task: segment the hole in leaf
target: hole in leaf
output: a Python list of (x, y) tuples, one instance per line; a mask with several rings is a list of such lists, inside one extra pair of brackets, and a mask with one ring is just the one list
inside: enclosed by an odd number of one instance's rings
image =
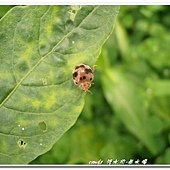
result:
[(17, 143), (19, 147), (25, 149), (25, 148), (27, 145), (27, 144), (23, 139), (19, 139)]
[(72, 12), (74, 15), (77, 11), (76, 10), (72, 10)]
[(45, 122), (43, 120), (42, 122), (38, 122), (40, 123), (38, 124), (40, 129), (45, 132), (47, 130), (47, 126)]

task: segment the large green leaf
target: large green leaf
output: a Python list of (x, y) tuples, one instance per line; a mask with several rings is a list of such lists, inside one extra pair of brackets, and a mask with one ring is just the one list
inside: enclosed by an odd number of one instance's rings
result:
[(0, 21), (0, 39), (1, 43), (0, 48), (0, 123), (0, 163), (27, 163), (49, 150), (52, 146), (76, 121), (83, 107), (84, 100), (83, 99), (84, 93), (72, 83), (72, 71), (75, 65), (81, 63), (85, 63), (91, 66), (94, 65), (100, 52), (102, 46), (112, 31), (119, 8), (120, 7), (114, 6), (25, 6), (21, 7), (15, 7), (6, 14)]

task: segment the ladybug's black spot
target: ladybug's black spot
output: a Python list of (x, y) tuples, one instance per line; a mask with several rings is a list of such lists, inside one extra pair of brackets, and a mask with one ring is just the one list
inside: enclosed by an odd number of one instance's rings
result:
[(86, 67), (83, 65), (79, 65), (79, 67), (84, 67), (82, 68)]
[(81, 67), (85, 68), (84, 67), (86, 66), (82, 65), (79, 65), (74, 68), (77, 69)]
[(86, 76), (83, 76), (83, 79), (86, 79)]
[(78, 69), (79, 67), (80, 66), (76, 66), (75, 69)]
[(92, 80), (92, 78), (89, 79)]
[(76, 76), (77, 78), (78, 73), (76, 72), (74, 72), (73, 75), (73, 80)]
[(91, 69), (87, 69), (86, 67), (85, 72), (86, 74), (91, 73), (92, 73), (92, 70)]
[(75, 84), (78, 84), (78, 82), (75, 82)]
[(80, 77), (80, 81), (81, 80), (84, 78)]

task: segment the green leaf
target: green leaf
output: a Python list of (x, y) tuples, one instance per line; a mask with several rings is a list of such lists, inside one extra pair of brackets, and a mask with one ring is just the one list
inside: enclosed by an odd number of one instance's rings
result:
[(167, 147), (164, 153), (159, 156), (158, 157), (156, 160), (156, 164), (169, 164), (170, 160), (170, 147)]
[(7, 5), (0, 5), (0, 18), (4, 16), (6, 12), (7, 13), (13, 6)]
[(116, 33), (117, 42), (119, 47), (120, 52), (122, 56), (123, 57), (127, 58), (126, 57), (127, 53), (129, 49), (129, 43), (126, 31), (122, 25), (121, 26), (120, 22), (117, 22), (115, 31)]
[[(107, 100), (112, 108), (115, 112), (115, 113), (119, 118), (125, 125), (127, 129), (145, 145), (149, 150), (152, 154), (154, 154), (158, 153), (161, 148), (164, 147), (164, 143), (162, 143), (161, 147), (159, 146), (160, 140), (155, 136), (162, 130), (162, 126), (161, 122), (157, 121), (159, 122), (159, 126), (156, 126), (157, 120), (157, 119), (148, 116), (144, 101), (143, 96), (139, 88), (118, 69), (110, 69), (108, 68), (102, 78), (103, 89)], [(153, 129), (153, 124), (155, 127), (155, 129)]]
[(61, 136), (74, 124), (83, 108), (84, 100), (83, 98), (84, 94), (81, 89), (74, 85), (72, 81), (72, 71), (76, 64), (85, 63), (93, 67), (96, 61), (102, 46), (111, 33), (115, 22), (119, 7), (115, 6), (84, 6), (77, 8), (70, 6), (20, 6), (12, 8), (0, 21), (0, 38), (1, 42), (0, 51), (0, 114), (0, 163), (27, 163), (34, 159), (38, 156), (48, 151)]
[[(169, 45), (168, 45), (170, 42), (170, 37), (164, 30), (164, 35), (159, 37), (156, 33), (156, 37), (149, 38), (145, 41), (139, 46), (141, 48), (136, 48), (135, 50), (137, 51), (139, 56), (144, 59), (153, 67), (159, 70), (162, 69), (168, 69), (170, 64), (169, 55)], [(158, 30), (159, 33), (162, 31)], [(162, 43), (163, 42), (165, 43)], [(166, 70), (165, 71), (166, 73)]]
[(170, 81), (168, 80), (156, 80), (152, 81), (148, 81), (148, 85), (154, 96), (170, 96), (170, 87), (169, 89), (170, 85)]

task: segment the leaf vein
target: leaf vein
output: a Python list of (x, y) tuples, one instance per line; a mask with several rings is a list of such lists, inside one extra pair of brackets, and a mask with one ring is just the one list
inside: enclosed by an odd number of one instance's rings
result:
[[(65, 102), (64, 104), (59, 106), (56, 108), (54, 108), (56, 109), (50, 112), (34, 112), (22, 111), (17, 109), (11, 108), (7, 106), (3, 105), (3, 108), (10, 110), (12, 110), (20, 113), (23, 112), (21, 113), (32, 114), (36, 115), (51, 114), (55, 114), (55, 112), (63, 107), (67, 104), (67, 105), (69, 104)], [(82, 94), (80, 94), (76, 99), (75, 101), (79, 100), (81, 98)], [(71, 101), (70, 103), (72, 103)]]
[(42, 88), (45, 87), (43, 88), (49, 87), (58, 86), (67, 82), (70, 81), (70, 78), (68, 79), (56, 84), (52, 84), (42, 85), (33, 85), (25, 84), (21, 84), (21, 86), (28, 87)]
[(38, 36), (38, 52), (41, 57), (40, 48), (40, 44), (39, 46), (40, 42), (40, 35), (41, 31), (40, 33), (41, 27), (41, 21), (44, 16), (45, 15), (46, 15), (51, 8), (51, 7), (50, 5), (46, 12), (44, 12), (44, 14), (40, 17), (39, 21), (39, 25)]

